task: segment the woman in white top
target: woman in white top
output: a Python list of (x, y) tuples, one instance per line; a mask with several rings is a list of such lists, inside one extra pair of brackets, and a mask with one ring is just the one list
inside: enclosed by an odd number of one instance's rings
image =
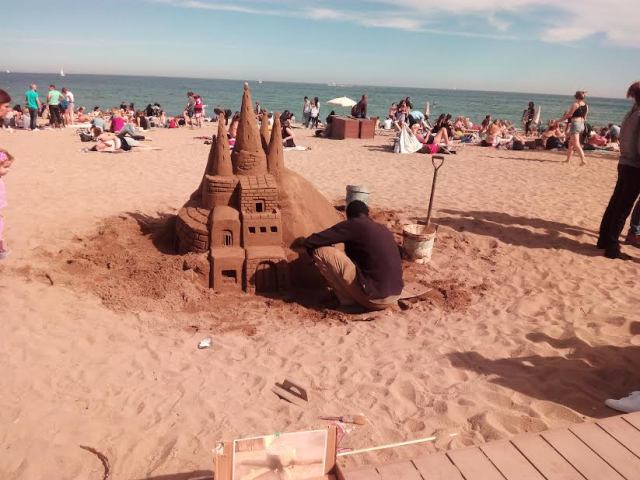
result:
[(309, 128), (317, 128), (318, 124), (318, 121), (320, 113), (320, 106), (318, 97), (314, 97), (313, 101), (311, 103), (310, 117), (309, 124)]

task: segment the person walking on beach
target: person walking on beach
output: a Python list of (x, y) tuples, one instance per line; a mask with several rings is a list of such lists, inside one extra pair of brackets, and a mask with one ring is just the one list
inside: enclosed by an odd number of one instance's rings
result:
[[(13, 161), (13, 158), (6, 150), (0, 149), (0, 210), (6, 207), (6, 192), (3, 178), (7, 173)], [(11, 98), (7, 92), (1, 89), (0, 90), (0, 125), (5, 116), (11, 109), (10, 104)], [(1, 214), (0, 217), (0, 260), (4, 260), (7, 256), (9, 252), (3, 235), (4, 227), (4, 220)]]
[(568, 112), (561, 119), (570, 121), (570, 133), (567, 157), (565, 162), (569, 162), (574, 151), (576, 151), (580, 157), (582, 166), (586, 165), (585, 156), (581, 144), (581, 135), (585, 130), (585, 123), (588, 113), (588, 106), (585, 101), (586, 93), (585, 91), (577, 91), (574, 96), (575, 100), (572, 104)]
[(51, 84), (49, 87), (49, 91), (47, 95), (47, 104), (49, 111), (50, 126), (54, 128), (61, 128), (63, 122), (60, 109), (60, 105), (62, 96), (61, 92), (57, 90), (55, 85)]
[(535, 115), (535, 111), (534, 102), (530, 101), (528, 107), (524, 110), (522, 120), (525, 130), (525, 135), (529, 135), (531, 132), (531, 126), (533, 122)]
[(303, 102), (303, 108), (302, 112), (303, 124), (305, 127), (309, 127), (310, 116), (311, 108), (311, 103), (308, 97), (306, 96), (305, 95)]
[(620, 252), (619, 237), (622, 232), (627, 218), (640, 193), (640, 82), (636, 82), (629, 87), (626, 97), (633, 100), (633, 105), (622, 122), (620, 134), (620, 154), (618, 168), (618, 178), (613, 192), (601, 222), (597, 247), (604, 250), (604, 255), (608, 258), (628, 258)]
[[(341, 306), (352, 306), (358, 304), (368, 310), (382, 310), (396, 303), (404, 287), (402, 265), (399, 249), (391, 232), (383, 225), (376, 222), (369, 217), (369, 209), (364, 202), (356, 200), (349, 203), (346, 209), (347, 220), (339, 223), (328, 229), (310, 236), (304, 241), (304, 245), (318, 269), (334, 292)], [(344, 252), (333, 245), (344, 243)]]
[(66, 125), (71, 125), (75, 122), (74, 116), (75, 102), (73, 93), (64, 86), (61, 92), (64, 97), (64, 100), (66, 100), (66, 108), (62, 112), (64, 120)]
[(31, 84), (29, 89), (25, 93), (25, 102), (30, 114), (30, 130), (37, 130), (37, 124), (38, 114), (41, 108), (41, 104), (37, 90), (37, 84)]

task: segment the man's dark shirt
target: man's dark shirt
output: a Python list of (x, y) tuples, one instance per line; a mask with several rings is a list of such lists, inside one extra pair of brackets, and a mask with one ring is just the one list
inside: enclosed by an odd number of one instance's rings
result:
[(362, 99), (353, 107), (352, 112), (352, 116), (356, 117), (357, 118), (366, 118), (367, 116), (367, 100)]
[(341, 243), (345, 243), (345, 253), (356, 265), (358, 281), (366, 295), (371, 299), (379, 299), (401, 294), (403, 288), (402, 267), (400, 253), (392, 233), (384, 226), (375, 222), (368, 217), (362, 216), (344, 221), (326, 230), (309, 236), (305, 241), (304, 246), (309, 250)]

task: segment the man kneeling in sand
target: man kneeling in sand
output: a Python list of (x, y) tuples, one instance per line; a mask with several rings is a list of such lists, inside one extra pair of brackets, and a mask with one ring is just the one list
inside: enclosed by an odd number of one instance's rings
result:
[[(342, 306), (352, 306), (357, 304), (368, 310), (381, 310), (397, 303), (403, 288), (401, 257), (392, 233), (385, 227), (369, 218), (369, 209), (363, 201), (355, 200), (346, 207), (347, 219), (324, 231), (311, 235), (305, 240), (304, 245), (320, 271), (334, 292)], [(345, 247), (344, 252), (332, 245), (344, 243)]]

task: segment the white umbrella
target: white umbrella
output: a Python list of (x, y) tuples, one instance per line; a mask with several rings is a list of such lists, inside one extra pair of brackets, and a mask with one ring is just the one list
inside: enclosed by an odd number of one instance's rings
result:
[(332, 105), (334, 105), (342, 107), (352, 107), (357, 104), (357, 102), (347, 97), (342, 96), (344, 97), (339, 97), (328, 101), (327, 104)]

